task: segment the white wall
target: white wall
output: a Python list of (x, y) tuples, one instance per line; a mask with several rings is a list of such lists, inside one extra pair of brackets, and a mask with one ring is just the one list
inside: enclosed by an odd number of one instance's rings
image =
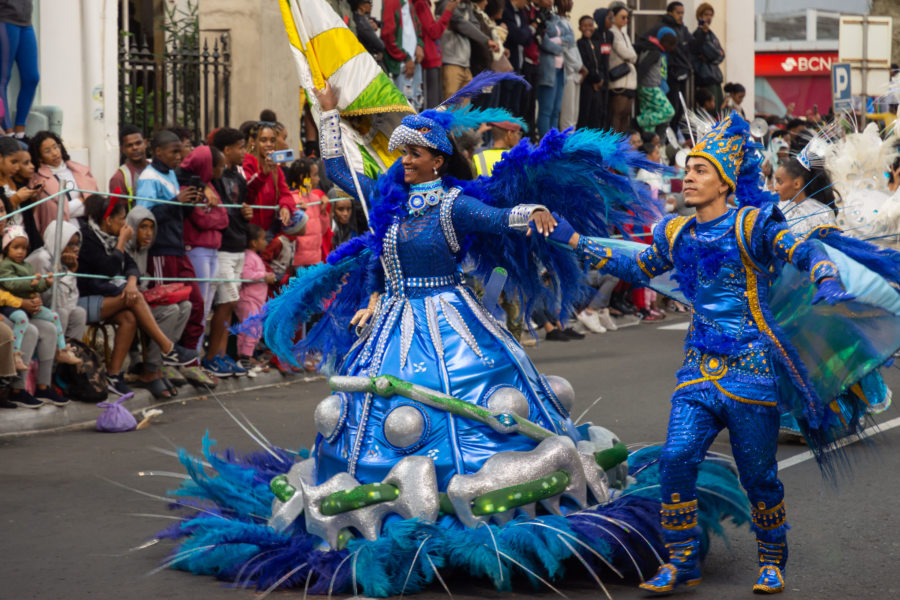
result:
[(101, 190), (106, 190), (106, 185), (118, 162), (117, 109), (117, 0), (36, 0), (35, 5), (35, 21), (39, 23), (39, 66), (41, 78), (35, 104), (57, 106), (63, 110), (62, 138), (74, 160), (89, 164)]

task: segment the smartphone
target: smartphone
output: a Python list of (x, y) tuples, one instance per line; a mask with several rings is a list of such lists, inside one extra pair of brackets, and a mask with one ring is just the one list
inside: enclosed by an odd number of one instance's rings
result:
[(189, 179), (188, 186), (200, 189), (204, 189), (206, 185), (203, 181), (201, 177), (194, 175)]
[(272, 161), (278, 164), (290, 162), (294, 161), (294, 153), (293, 149), (286, 149), (272, 152), (268, 156)]

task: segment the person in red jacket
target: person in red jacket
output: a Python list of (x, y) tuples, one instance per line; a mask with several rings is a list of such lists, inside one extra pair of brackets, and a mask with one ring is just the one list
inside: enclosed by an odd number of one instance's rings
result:
[(290, 220), (295, 202), (286, 183), (282, 171), (270, 156), (275, 149), (277, 134), (274, 123), (260, 122), (256, 128), (254, 137), (251, 129), (251, 137), (253, 142), (252, 151), (244, 155), (243, 170), (247, 181), (248, 203), (254, 207), (278, 207), (277, 211), (271, 208), (254, 208), (251, 223), (258, 225), (266, 231), (268, 240), (277, 235), (281, 225), (286, 225)]
[(422, 82), (422, 63), (424, 52), (421, 26), (415, 10), (412, 6), (412, 0), (384, 0), (382, 17), (383, 21), (381, 36), (386, 48), (385, 67), (397, 87), (406, 97), (412, 107), (418, 112), (424, 108), (424, 96)]
[(458, 0), (451, 0), (445, 7), (439, 19), (435, 20), (431, 0), (413, 0), (415, 11), (421, 27), (424, 44), (424, 57), (421, 64), (422, 69), (425, 95), (425, 106), (432, 107), (439, 105), (443, 98), (442, 93), (441, 76), (442, 54), (438, 42), (448, 26), (454, 10), (458, 4)]
[[(198, 180), (193, 183), (202, 183), (202, 198), (200, 203), (189, 212), (184, 220), (184, 240), (186, 253), (199, 280), (198, 285), (202, 298), (202, 318), (201, 323), (205, 325), (212, 303), (214, 292), (213, 283), (209, 280), (216, 277), (218, 269), (218, 253), (222, 239), (222, 231), (229, 223), (227, 211), (221, 205), (221, 200), (211, 181), (221, 177), (225, 167), (225, 159), (223, 153), (216, 148), (208, 146), (198, 146), (186, 157), (181, 168), (196, 174)], [(202, 333), (197, 348), (203, 348)]]

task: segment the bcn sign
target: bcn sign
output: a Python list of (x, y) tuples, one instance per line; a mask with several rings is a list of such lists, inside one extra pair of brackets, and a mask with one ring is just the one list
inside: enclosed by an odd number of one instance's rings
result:
[(755, 55), (755, 72), (756, 76), (770, 77), (807, 75), (812, 76), (826, 76), (830, 75), (832, 64), (837, 60), (837, 53), (759, 53)]

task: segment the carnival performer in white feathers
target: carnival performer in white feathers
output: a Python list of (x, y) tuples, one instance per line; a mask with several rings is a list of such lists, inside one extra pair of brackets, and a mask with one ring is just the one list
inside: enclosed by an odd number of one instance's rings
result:
[[(300, 363), (311, 352), (319, 352), (333, 392), (314, 409), (318, 435), (309, 459), (298, 461), (278, 449), (241, 459), (204, 450), (217, 475), (210, 478), (196, 460), (184, 458), (193, 479), (181, 493), (212, 502), (215, 519), (206, 512), (192, 514), (169, 535), (184, 539), (173, 560), (174, 567), (264, 587), (308, 585), (310, 592), (347, 591), (356, 581), (367, 596), (383, 596), (419, 590), (440, 577), (439, 570), (452, 567), (491, 580), (499, 589), (508, 589), (517, 572), (534, 582), (560, 578), (565, 561), (576, 558), (595, 575), (608, 567), (621, 576), (639, 579), (657, 569), (662, 544), (655, 516), (659, 506), (654, 455), (625, 459), (628, 451), (608, 430), (589, 424), (575, 425), (569, 416), (575, 394), (567, 381), (540, 373), (515, 340), (460, 280), (460, 263), (466, 258), (483, 280), (498, 265), (508, 270), (507, 294), (519, 295), (527, 309), (540, 294), (560, 294), (564, 306), (578, 297), (584, 272), (571, 252), (540, 240), (554, 230), (556, 210), (595, 236), (657, 213), (645, 189), (627, 176), (635, 168), (651, 168), (619, 135), (594, 131), (550, 132), (537, 147), (525, 142), (508, 152), (489, 179), (468, 180), (468, 169), (451, 143), (451, 131), (514, 118), (500, 109), (477, 110), (461, 103), (507, 76), (484, 73), (437, 109), (406, 117), (391, 136), (391, 148), (402, 147), (406, 155), (375, 181), (350, 170), (343, 154), (336, 95), (328, 86), (317, 96), (322, 109), (319, 138), (328, 178), (369, 204), (372, 231), (338, 247), (324, 264), (305, 269), (245, 327), (261, 327), (268, 345), (281, 356)], [(723, 515), (744, 523), (750, 515), (727, 460), (715, 459), (701, 466), (700, 520), (704, 531), (716, 530)], [(319, 311), (324, 315), (301, 342), (294, 342), (298, 326)], [(555, 276), (555, 290), (542, 284), (539, 265)], [(628, 496), (615, 497), (612, 487), (628, 485)]]

